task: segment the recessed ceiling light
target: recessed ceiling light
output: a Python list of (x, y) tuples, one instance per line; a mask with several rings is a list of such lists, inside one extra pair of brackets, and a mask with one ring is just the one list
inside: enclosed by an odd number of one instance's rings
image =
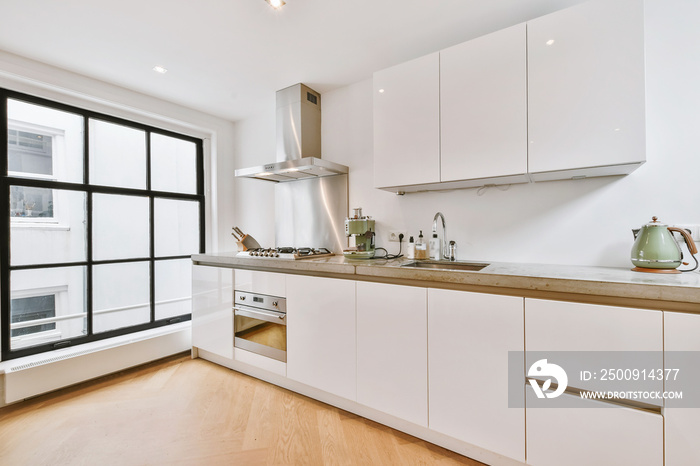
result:
[(547, 41), (546, 44), (546, 45), (550, 46), (548, 45), (553, 45), (555, 41), (552, 39), (551, 39)]
[(154, 71), (161, 74), (165, 74), (167, 71), (168, 70), (164, 67), (160, 65), (157, 65), (152, 68), (153, 70)]
[(268, 3), (275, 9), (278, 9), (287, 3), (282, 0), (264, 0)]

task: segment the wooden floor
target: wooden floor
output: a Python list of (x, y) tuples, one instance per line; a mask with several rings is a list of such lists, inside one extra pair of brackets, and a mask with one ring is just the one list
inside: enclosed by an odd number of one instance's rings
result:
[(352, 414), (200, 359), (179, 356), (0, 409), (0, 462), (3, 466), (62, 465), (326, 465), (481, 465), (477, 462)]

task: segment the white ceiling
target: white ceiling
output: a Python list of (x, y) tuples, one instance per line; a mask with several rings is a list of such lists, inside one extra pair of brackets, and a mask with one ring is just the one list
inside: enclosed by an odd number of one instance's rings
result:
[[(274, 91), (301, 81), (322, 93), (368, 78), (375, 71), (577, 3), (583, 0), (325, 0), (289, 0), (281, 10), (275, 11), (263, 0), (0, 0), (0, 49), (232, 120), (238, 120), (260, 111), (262, 105), (274, 105)], [(151, 70), (156, 63), (165, 66), (169, 71), (162, 76)]]

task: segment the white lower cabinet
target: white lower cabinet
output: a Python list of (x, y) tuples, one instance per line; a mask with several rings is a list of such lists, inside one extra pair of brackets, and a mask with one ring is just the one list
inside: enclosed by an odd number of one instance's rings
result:
[(233, 360), (233, 270), (227, 268), (196, 265), (192, 265), (192, 346)]
[[(514, 403), (520, 406), (509, 408), (509, 384), (508, 351), (524, 351), (524, 298), (447, 290), (429, 289), (428, 297), (429, 428), (433, 430), (511, 458), (525, 462), (525, 427), (524, 392), (522, 383), (515, 382), (520, 389)], [(522, 353), (520, 363), (511, 369), (512, 373), (523, 374)]]
[[(527, 409), (527, 463), (533, 466), (619, 466), (623, 465), (646, 466), (663, 466), (663, 417), (658, 414), (582, 399), (574, 395), (562, 394), (566, 401), (577, 407), (565, 408), (541, 408)], [(535, 401), (535, 393), (528, 389), (527, 404)]]
[[(665, 442), (666, 466), (688, 466), (700, 464), (700, 408), (684, 407), (667, 407), (664, 413), (665, 417)], [(681, 360), (688, 361), (689, 356), (700, 351), (700, 315), (665, 312), (664, 317), (665, 348), (666, 354), (665, 368), (670, 369), (677, 368), (678, 356)], [(697, 379), (698, 366), (694, 365), (690, 368), (686, 362), (679, 371), (677, 381), (669, 380), (666, 384), (666, 391), (682, 391), (691, 404), (694, 396), (697, 401), (698, 391), (697, 383), (692, 383), (693, 379)], [(690, 362), (698, 357), (691, 357)], [(680, 354), (674, 352), (685, 352)]]
[(287, 275), (287, 377), (330, 393), (352, 400), (356, 400), (356, 368), (355, 281), (295, 275)]
[[(659, 311), (525, 298), (525, 323), (526, 371), (537, 359), (546, 358), (549, 364), (562, 364), (568, 376), (568, 389), (600, 390), (604, 391), (620, 389), (618, 385), (602, 377), (602, 369), (625, 369), (629, 360), (637, 364), (641, 357), (644, 368), (663, 368), (663, 313)], [(569, 466), (586, 465), (663, 465), (663, 417), (657, 413), (596, 401), (582, 399), (577, 395), (565, 393), (553, 400), (538, 400), (529, 385), (526, 392), (527, 463), (534, 466), (565, 465)], [(598, 375), (584, 381), (577, 371), (572, 373), (571, 363), (583, 357), (601, 371), (587, 365)], [(650, 390), (664, 390), (661, 380), (652, 380), (644, 386)], [(567, 402), (566, 407), (550, 407), (541, 405), (550, 401), (554, 403)], [(661, 402), (657, 400), (644, 400), (648, 404), (655, 405), (660, 409)], [(635, 355), (627, 360), (624, 355)]]
[(357, 399), (359, 403), (421, 426), (428, 426), (427, 342), (427, 290), (423, 288), (376, 283), (357, 282)]

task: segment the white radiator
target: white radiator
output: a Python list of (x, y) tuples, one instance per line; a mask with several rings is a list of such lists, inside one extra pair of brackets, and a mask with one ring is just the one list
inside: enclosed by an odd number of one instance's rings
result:
[(4, 370), (0, 401), (8, 404), (89, 380), (185, 351), (191, 350), (191, 332), (190, 321), (168, 327), (168, 333), (163, 333), (163, 329), (156, 329), (160, 332), (149, 331), (117, 338), (102, 342), (57, 351), (37, 357), (24, 358), (15, 362), (9, 361), (2, 364)]

